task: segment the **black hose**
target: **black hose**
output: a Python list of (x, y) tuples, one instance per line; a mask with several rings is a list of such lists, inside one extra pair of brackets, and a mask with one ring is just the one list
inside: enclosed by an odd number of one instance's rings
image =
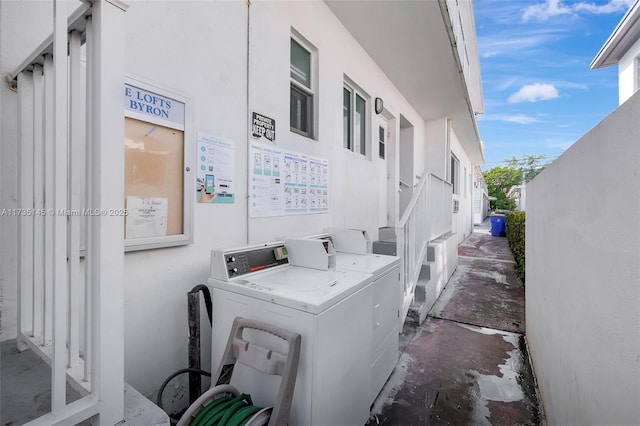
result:
[(162, 409), (164, 409), (162, 403), (162, 396), (165, 388), (172, 379), (179, 375), (187, 373), (198, 373), (207, 377), (211, 377), (211, 373), (200, 369), (192, 368), (186, 368), (179, 370), (174, 373), (167, 378), (163, 383), (159, 389), (157, 399), (157, 405)]
[(211, 294), (208, 287), (204, 284), (197, 284), (189, 293), (191, 294), (200, 291), (203, 293), (206, 308), (210, 325), (212, 325), (212, 301)]

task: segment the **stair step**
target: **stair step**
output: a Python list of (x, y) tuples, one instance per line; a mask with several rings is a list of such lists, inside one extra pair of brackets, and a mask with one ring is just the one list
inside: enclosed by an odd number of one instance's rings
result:
[(393, 242), (397, 241), (395, 228), (393, 227), (380, 227), (379, 230), (379, 235), (378, 239), (381, 241), (393, 241)]
[(424, 303), (413, 303), (409, 309), (408, 316), (419, 325), (420, 325), (424, 322), (431, 307)]
[(394, 241), (374, 241), (372, 245), (372, 252), (375, 254), (381, 254), (386, 255), (397, 256), (397, 243)]

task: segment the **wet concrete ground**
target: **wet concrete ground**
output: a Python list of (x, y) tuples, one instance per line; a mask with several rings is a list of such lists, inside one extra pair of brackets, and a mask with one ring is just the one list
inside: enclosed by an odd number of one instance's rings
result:
[(372, 416), (367, 425), (538, 425), (543, 422), (533, 377), (529, 363), (524, 336), (524, 288), (513, 272), (513, 261), (505, 238), (491, 237), (486, 224), (475, 231), (459, 248), (459, 266), (423, 324), (419, 326), (408, 321), (403, 330), (402, 353), (398, 365), (372, 408)]

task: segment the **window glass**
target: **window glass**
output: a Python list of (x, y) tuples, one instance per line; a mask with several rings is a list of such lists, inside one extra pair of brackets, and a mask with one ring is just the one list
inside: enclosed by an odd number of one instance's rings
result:
[(344, 147), (351, 150), (352, 148), (352, 141), (351, 137), (352, 125), (351, 118), (352, 114), (351, 97), (351, 92), (348, 88), (343, 88), (343, 141)]
[(310, 133), (311, 96), (292, 85), (291, 84), (290, 103), (290, 123), (291, 127), (298, 130), (305, 135), (309, 135)]
[(451, 158), (451, 182), (454, 195), (459, 193), (458, 186), (459, 185), (458, 180), (459, 166), (459, 162), (456, 157), (452, 155)]
[(379, 126), (379, 158), (384, 159), (385, 157), (385, 127), (381, 126)]
[(360, 96), (356, 94), (355, 111), (356, 146), (356, 151), (364, 155), (366, 152), (366, 107), (365, 109), (366, 104), (365, 100)]
[(308, 88), (311, 88), (311, 53), (305, 49), (297, 42), (293, 39), (291, 39), (291, 78)]

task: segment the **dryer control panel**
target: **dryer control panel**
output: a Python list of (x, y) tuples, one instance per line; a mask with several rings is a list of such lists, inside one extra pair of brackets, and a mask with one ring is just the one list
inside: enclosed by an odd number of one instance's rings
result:
[(211, 256), (211, 267), (210, 274), (211, 278), (221, 279), (225, 281), (251, 273), (289, 264), (287, 249), (283, 243), (272, 243), (272, 244), (228, 250), (213, 250)]

